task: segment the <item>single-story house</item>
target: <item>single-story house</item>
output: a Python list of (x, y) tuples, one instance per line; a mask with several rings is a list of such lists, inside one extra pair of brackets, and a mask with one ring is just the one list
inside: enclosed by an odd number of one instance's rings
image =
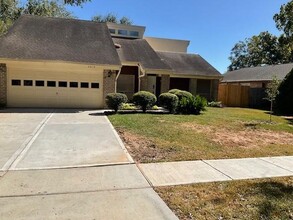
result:
[[(235, 99), (242, 97), (247, 97), (247, 102), (243, 102), (249, 107), (264, 107), (270, 103), (265, 100), (265, 90), (268, 84), (273, 78), (275, 75), (279, 80), (283, 80), (288, 73), (293, 69), (293, 63), (287, 63), (289, 64), (269, 65), (265, 65), (254, 67), (247, 68), (243, 68), (238, 70), (228, 72), (223, 75), (223, 79), (221, 80), (219, 89), (222, 90), (221, 86), (234, 86), (234, 89), (229, 90), (229, 94), (225, 94), (224, 97), (220, 95), (219, 99), (224, 99), (222, 101), (226, 104), (229, 105), (229, 101), (226, 103), (225, 100), (230, 100), (233, 103), (239, 103), (240, 108), (245, 106), (241, 106), (242, 101), (237, 102)], [(236, 91), (237, 94), (231, 94), (231, 91)], [(243, 93), (249, 93), (247, 94), (238, 94), (242, 92)], [(241, 91), (241, 87), (246, 89)], [(229, 106), (237, 106), (233, 104)], [(239, 91), (237, 88), (238, 85)], [(221, 93), (221, 91), (218, 92)]]
[(74, 19), (54, 18), (23, 15), (18, 19), (7, 33), (0, 38), (0, 104), (10, 107), (46, 107), (69, 108), (105, 108), (105, 97), (108, 93), (117, 92), (125, 93), (131, 99), (135, 91), (146, 90), (158, 95), (172, 88), (182, 89), (205, 96), (208, 100), (217, 100), (218, 83), (222, 75), (199, 55), (186, 53), (189, 41), (144, 37), (145, 27), (141, 26), (115, 24), (111, 23), (100, 23)]

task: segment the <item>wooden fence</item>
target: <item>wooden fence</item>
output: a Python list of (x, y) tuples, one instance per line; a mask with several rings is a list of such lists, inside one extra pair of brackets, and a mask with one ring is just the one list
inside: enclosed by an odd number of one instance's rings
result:
[(221, 84), (219, 85), (218, 96), (218, 100), (222, 102), (223, 105), (233, 107), (249, 107), (250, 87), (248, 86), (237, 85), (229, 84)]

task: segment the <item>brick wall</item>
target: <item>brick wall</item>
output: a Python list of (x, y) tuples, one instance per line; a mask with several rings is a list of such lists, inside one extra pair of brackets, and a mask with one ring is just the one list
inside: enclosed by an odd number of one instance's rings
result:
[(170, 87), (170, 76), (168, 75), (162, 75), (161, 80), (161, 93), (168, 92)]
[(145, 77), (140, 78), (140, 90), (143, 91), (148, 91), (148, 84), (147, 75), (143, 76)]
[[(114, 93), (115, 91), (115, 84), (116, 72), (114, 71), (108, 70), (104, 70), (103, 75), (103, 93), (104, 105), (105, 109), (107, 106), (105, 102), (106, 95), (109, 93)], [(111, 71), (111, 73), (108, 72)]]
[(219, 84), (219, 80), (217, 79), (213, 80), (212, 81), (212, 89), (211, 100), (216, 100), (214, 101), (218, 100), (218, 96)]
[(6, 106), (7, 102), (7, 69), (6, 64), (0, 63), (0, 106)]

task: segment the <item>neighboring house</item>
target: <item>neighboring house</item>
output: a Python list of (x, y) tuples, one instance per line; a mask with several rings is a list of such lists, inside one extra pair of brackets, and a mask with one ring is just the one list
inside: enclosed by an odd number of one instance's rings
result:
[(146, 90), (158, 95), (163, 92), (167, 92), (171, 88), (185, 89), (195, 94), (200, 94), (211, 100), (217, 100), (218, 85), (221, 74), (201, 57), (193, 54), (187, 54), (188, 41), (155, 38), (144, 38), (145, 26), (122, 25), (109, 23), (101, 23), (71, 19), (49, 18), (26, 15), (19, 18), (6, 35), (0, 38), (0, 104), (10, 107), (48, 107), (71, 108), (103, 108), (105, 104), (105, 96), (112, 92), (123, 92), (131, 99), (134, 93), (141, 90)]
[[(240, 103), (244, 102), (235, 100), (236, 99), (240, 99), (240, 97), (247, 97), (248, 100), (243, 103), (249, 107), (263, 107), (269, 104), (265, 99), (265, 90), (268, 84), (272, 79), (275, 75), (279, 80), (283, 80), (288, 73), (293, 69), (293, 63), (289, 63), (289, 64), (269, 65), (239, 69), (240, 70), (231, 71), (224, 74), (220, 86), (219, 90), (220, 95), (219, 99), (228, 105), (232, 106), (236, 106), (245, 107)], [(228, 86), (235, 88), (230, 90), (223, 95), (222, 94), (221, 90), (223, 90), (222, 86)], [(242, 93), (249, 93), (247, 94), (241, 94), (241, 89), (238, 92), (237, 85), (240, 89), (242, 85)], [(225, 102), (226, 100), (231, 100)], [(231, 102), (234, 104), (229, 104)], [(239, 103), (237, 104), (233, 103)]]

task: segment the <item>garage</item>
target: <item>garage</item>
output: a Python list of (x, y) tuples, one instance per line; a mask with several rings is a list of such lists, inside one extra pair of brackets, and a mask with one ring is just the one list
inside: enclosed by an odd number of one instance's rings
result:
[(69, 64), (50, 62), (9, 62), (7, 65), (7, 107), (32, 107), (67, 108), (103, 108), (103, 70), (101, 67), (85, 65)]

